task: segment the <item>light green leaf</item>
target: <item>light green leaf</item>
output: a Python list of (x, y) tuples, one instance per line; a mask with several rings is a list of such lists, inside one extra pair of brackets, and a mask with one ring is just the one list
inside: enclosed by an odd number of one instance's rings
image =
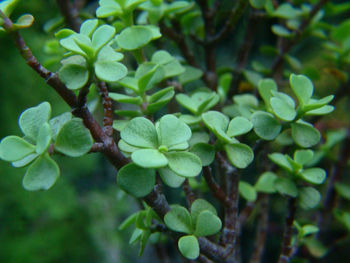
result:
[(147, 119), (143, 117), (137, 117), (132, 119), (121, 132), (121, 138), (126, 142), (131, 145), (143, 148), (158, 148), (158, 138), (156, 130), (152, 122)]
[(58, 166), (54, 160), (47, 154), (40, 156), (31, 164), (27, 170), (22, 182), (23, 186), (26, 190), (32, 191), (41, 190), (47, 190), (52, 187), (60, 175), (60, 171)]
[(192, 221), (190, 214), (187, 209), (179, 205), (173, 205), (172, 207), (171, 205), (171, 210), (166, 214), (164, 218), (164, 222), (168, 228), (169, 228), (174, 231), (189, 234), (193, 232)]
[(239, 116), (240, 117), (236, 117), (230, 121), (228, 128), (227, 133), (228, 136), (233, 137), (241, 135), (247, 133), (253, 128), (253, 124), (247, 119)]
[(191, 137), (192, 133), (190, 128), (182, 121), (177, 118), (173, 115), (167, 114), (162, 117), (159, 122), (159, 126), (160, 144), (169, 147), (185, 142), (187, 142)]
[(251, 120), (253, 124), (254, 128), (254, 132), (260, 137), (265, 140), (272, 140), (276, 138), (279, 134), (282, 128), (282, 126), (275, 118), (272, 114), (266, 112), (258, 111), (252, 115)]
[(270, 160), (279, 166), (283, 168), (289, 172), (293, 172), (293, 168), (291, 164), (286, 157), (286, 156), (280, 153), (271, 153), (273, 154), (269, 154), (268, 156)]
[(236, 167), (241, 169), (245, 168), (252, 162), (254, 158), (254, 154), (251, 148), (247, 145), (239, 143), (235, 143), (233, 144), (229, 144), (224, 147), (228, 157), (229, 161)]
[(119, 46), (124, 49), (127, 50), (135, 50), (140, 48), (148, 44), (153, 38), (153, 33), (148, 27), (144, 26), (130, 26), (132, 27), (128, 27), (122, 31), (118, 36), (117, 34), (116, 40)]
[(44, 123), (48, 122), (49, 119), (51, 114), (51, 107), (49, 103), (48, 102), (44, 102), (35, 107), (29, 108), (22, 113), (19, 119), (19, 125), (23, 133), (27, 136), (34, 140), (36, 140), (39, 130)]
[(190, 146), (192, 147), (196, 144), (199, 143), (208, 143), (210, 138), (209, 135), (205, 132), (194, 132), (193, 131), (192, 136), (189, 141)]
[(210, 211), (209, 210), (205, 210), (205, 211), (200, 212), (197, 218), (196, 223), (194, 235), (198, 237), (203, 236), (207, 236), (215, 234), (221, 230), (222, 224), (220, 218), (218, 217)]
[(212, 132), (216, 133), (217, 130), (222, 130), (220, 131), (226, 132), (227, 129), (229, 124), (229, 120), (228, 117), (221, 113), (217, 111), (209, 111), (207, 112), (202, 114), (202, 118), (205, 124)]
[(105, 45), (114, 37), (115, 33), (115, 29), (113, 26), (107, 25), (103, 25), (99, 27), (98, 27), (92, 36), (92, 47), (94, 48), (95, 52), (98, 51)]
[(89, 77), (89, 72), (86, 67), (76, 64), (68, 64), (70, 63), (63, 65), (60, 69), (58, 73), (59, 77), (62, 81), (69, 89), (74, 90), (79, 89), (83, 87), (87, 84)]
[(334, 108), (335, 107), (330, 105), (326, 105), (322, 107), (314, 110), (309, 111), (305, 114), (306, 116), (321, 115), (325, 115), (330, 113), (333, 112)]
[(140, 150), (140, 148), (136, 147), (133, 146), (128, 144), (124, 141), (123, 140), (119, 140), (118, 145), (119, 149), (124, 152), (130, 154), (136, 151)]
[(99, 22), (98, 23), (98, 19), (87, 19), (89, 20), (85, 20), (82, 24), (80, 28), (80, 34), (86, 35), (86, 36), (90, 38), (97, 27)]
[(277, 91), (277, 86), (276, 82), (272, 79), (264, 79), (260, 81), (258, 85), (258, 90), (260, 95), (263, 99), (267, 108), (268, 109), (270, 110), (271, 109), (270, 100), (273, 96), (271, 91)]
[(201, 160), (202, 166), (207, 166), (209, 165), (214, 161), (215, 157), (215, 150), (214, 146), (211, 145), (206, 143), (197, 143), (191, 148), (191, 152), (197, 155)]
[(153, 94), (149, 97), (148, 98), (149, 103), (147, 106), (147, 112), (148, 114), (152, 114), (157, 111), (161, 109), (163, 107), (172, 99), (175, 94), (174, 88), (173, 87), (169, 87), (164, 89), (163, 89)]
[(175, 188), (180, 187), (182, 184), (186, 179), (185, 177), (182, 177), (178, 175), (170, 169), (168, 167), (164, 167), (159, 169), (158, 169), (160, 176), (161, 177), (163, 182), (170, 187)]
[(288, 38), (288, 37), (292, 37), (294, 35), (293, 32), (292, 32), (283, 26), (276, 24), (274, 25), (272, 25), (271, 29), (273, 33), (277, 35), (278, 36)]
[(196, 224), (199, 214), (204, 211), (208, 211), (217, 216), (217, 212), (214, 206), (207, 201), (203, 199), (197, 199), (192, 203), (191, 208), (191, 216), (194, 223)]
[(36, 151), (39, 155), (43, 153), (47, 150), (50, 145), (51, 140), (52, 138), (52, 134), (50, 125), (48, 123), (44, 123), (40, 129), (39, 130), (38, 136), (37, 139)]
[(284, 3), (280, 5), (279, 5), (277, 9), (273, 12), (273, 16), (280, 18), (291, 19), (296, 18), (301, 14), (300, 10), (299, 10), (295, 8), (289, 3)]
[(299, 174), (303, 180), (313, 184), (322, 184), (326, 178), (326, 171), (320, 168), (310, 168), (305, 170), (304, 170)]
[(335, 182), (335, 188), (338, 194), (342, 197), (348, 200), (350, 200), (350, 186), (347, 185), (341, 182), (337, 182), (336, 184)]
[(124, 87), (130, 89), (136, 93), (138, 93), (139, 89), (138, 91), (138, 82), (136, 78), (128, 77), (126, 77), (118, 81), (118, 85), (119, 84)]
[(257, 197), (257, 193), (254, 187), (250, 184), (246, 182), (240, 181), (239, 184), (239, 192), (242, 197), (246, 200), (250, 202), (254, 202), (255, 201)]
[(277, 179), (277, 175), (272, 172), (266, 172), (261, 175), (260, 176), (254, 187), (255, 187), (256, 191), (264, 193), (275, 193), (276, 191), (274, 184), (275, 184), (275, 180)]
[(125, 191), (130, 194), (138, 198), (143, 197), (150, 193), (153, 189), (155, 182), (155, 171), (152, 169), (146, 169), (138, 166), (132, 163), (131, 163), (124, 166), (118, 171), (117, 180), (118, 185)]
[(296, 112), (294, 108), (283, 100), (279, 98), (275, 97), (274, 97), (270, 99), (270, 102), (272, 109), (276, 116), (285, 121), (293, 121), (296, 116)]
[(153, 149), (141, 149), (143, 150), (138, 150), (132, 153), (131, 157), (133, 161), (136, 164), (144, 168), (158, 168), (166, 166), (168, 162), (167, 158), (162, 153), (157, 150)]
[(52, 138), (54, 140), (56, 140), (57, 135), (60, 130), (64, 125), (66, 123), (72, 119), (72, 114), (69, 112), (67, 112), (53, 118), (49, 121), (50, 128), (51, 126)]
[[(75, 33), (72, 34), (68, 36), (69, 37), (64, 38), (59, 41), (60, 45), (66, 49), (73, 52), (73, 53), (78, 54), (84, 57), (87, 57), (87, 55), (78, 45), (74, 40), (74, 39), (77, 34)], [(67, 34), (64, 31), (62, 34)], [(68, 32), (67, 33), (71, 33), (72, 32)], [(58, 37), (60, 37), (59, 35)]]
[(308, 104), (310, 99), (312, 96), (314, 89), (313, 85), (310, 79), (305, 76), (301, 75), (290, 74), (290, 84), (302, 107)]
[(123, 78), (127, 75), (127, 68), (122, 64), (118, 62), (112, 61), (97, 61), (94, 66), (95, 68), (95, 73), (98, 78), (103, 81), (110, 82), (115, 82)]
[(291, 124), (292, 130), (292, 137), (295, 142), (300, 146), (306, 148), (312, 147), (313, 146), (317, 144), (320, 140), (321, 136), (319, 131), (310, 124), (302, 122), (299, 122)]
[(57, 136), (55, 144), (55, 150), (56, 150), (66, 155), (73, 157), (77, 157), (81, 156), (85, 154), (90, 150), (93, 143), (92, 137), (89, 131), (83, 124), (81, 119), (74, 118), (66, 123), (60, 130)]
[(313, 159), (314, 153), (313, 151), (308, 149), (309, 150), (299, 150), (295, 151), (294, 156), (294, 160), (298, 163), (303, 166), (304, 165), (308, 163)]
[(188, 177), (193, 177), (197, 176), (201, 172), (202, 166), (200, 158), (195, 155), (195, 154), (188, 152), (174, 152), (172, 153), (167, 153), (166, 156), (168, 160), (169, 164), (169, 168), (179, 175), (181, 176)]
[(28, 14), (23, 14), (25, 15), (20, 16), (14, 25), (13, 25), (15, 29), (21, 29), (30, 27), (34, 22), (34, 17), (32, 15)]
[(179, 76), (179, 80), (182, 85), (184, 85), (188, 83), (196, 80), (201, 78), (203, 74), (203, 73), (201, 70), (194, 67), (189, 66), (185, 66), (185, 72), (184, 72), (180, 75)]
[(99, 18), (105, 18), (111, 16), (118, 16), (122, 15), (123, 11), (121, 7), (117, 2), (113, 0), (107, 1), (100, 0), (100, 6), (96, 11), (96, 16)]
[(22, 159), (11, 163), (12, 166), (17, 168), (19, 167), (23, 167), (27, 165), (33, 161), (33, 160), (39, 156), (37, 153), (33, 153), (28, 155)]
[(298, 201), (298, 203), (302, 209), (307, 210), (314, 208), (320, 203), (321, 197), (320, 193), (314, 188), (312, 187), (304, 187), (299, 190)]
[(187, 258), (191, 260), (195, 260), (199, 256), (200, 250), (198, 241), (196, 237), (192, 235), (182, 236), (178, 241), (178, 247), (182, 255)]
[(100, 51), (98, 54), (97, 59), (99, 61), (119, 61), (123, 59), (124, 57), (125, 56), (121, 53), (114, 51), (114, 49), (112, 47), (108, 46), (104, 46)]
[(142, 99), (138, 96), (135, 97), (122, 94), (119, 93), (109, 92), (109, 95), (111, 99), (116, 101), (124, 103), (133, 104), (139, 105), (142, 104)]
[(296, 197), (298, 196), (298, 190), (294, 182), (286, 178), (280, 177), (275, 180), (274, 188), (281, 194), (290, 196), (295, 198)]
[(24, 158), (35, 151), (35, 146), (31, 144), (25, 140), (17, 136), (8, 136), (3, 139), (2, 140), (0, 144), (0, 158), (6, 161), (12, 162), (17, 161), (18, 161)]

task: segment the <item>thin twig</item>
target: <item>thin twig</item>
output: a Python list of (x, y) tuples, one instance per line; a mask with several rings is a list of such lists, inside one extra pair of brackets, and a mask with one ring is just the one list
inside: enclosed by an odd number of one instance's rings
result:
[(56, 0), (57, 5), (59, 8), (61, 13), (65, 19), (66, 24), (73, 30), (77, 32), (79, 32), (81, 22), (80, 22), (78, 10), (77, 10), (75, 4), (74, 6), (70, 0)]
[(109, 97), (107, 84), (104, 82), (98, 82), (98, 85), (99, 93), (102, 99), (102, 103), (104, 111), (104, 118), (103, 120), (104, 130), (109, 137), (113, 136), (113, 114), (112, 101), (110, 97)]
[(213, 196), (225, 206), (229, 206), (230, 202), (222, 188), (216, 183), (213, 177), (211, 172), (211, 168), (208, 166), (204, 167), (203, 168), (203, 176), (205, 179), (208, 186), (213, 194)]

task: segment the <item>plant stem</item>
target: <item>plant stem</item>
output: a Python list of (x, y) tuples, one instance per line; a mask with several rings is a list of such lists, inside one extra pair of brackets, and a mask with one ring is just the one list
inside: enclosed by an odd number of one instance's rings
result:
[(66, 24), (73, 30), (76, 32), (79, 32), (81, 22), (80, 22), (78, 10), (76, 8), (72, 3), (70, 0), (56, 0), (57, 5), (59, 8), (61, 13), (65, 19)]
[(225, 206), (229, 206), (230, 202), (222, 188), (215, 182), (211, 172), (211, 168), (208, 166), (204, 167), (203, 168), (203, 176), (205, 179), (208, 186), (213, 194), (213, 196)]
[(98, 85), (99, 93), (102, 99), (102, 103), (104, 111), (104, 120), (103, 118), (104, 129), (105, 133), (109, 136), (113, 136), (113, 107), (111, 98), (109, 97), (107, 84), (104, 82), (98, 82)]

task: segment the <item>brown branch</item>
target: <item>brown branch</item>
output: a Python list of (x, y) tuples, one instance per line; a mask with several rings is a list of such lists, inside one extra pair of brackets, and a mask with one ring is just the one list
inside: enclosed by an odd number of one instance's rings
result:
[(102, 103), (104, 111), (104, 117), (103, 121), (104, 129), (105, 133), (109, 136), (113, 136), (113, 114), (112, 101), (108, 93), (108, 88), (105, 82), (98, 82), (98, 85), (99, 93), (102, 99)]
[(213, 177), (211, 172), (211, 168), (208, 166), (204, 167), (203, 168), (203, 176), (206, 181), (207, 184), (213, 194), (213, 196), (225, 206), (227, 206), (226, 207), (230, 205), (230, 201), (227, 197), (225, 193), (221, 187), (216, 183)]
[(76, 32), (79, 32), (81, 21), (80, 23), (79, 15), (78, 11), (75, 5), (74, 6), (70, 0), (56, 0), (57, 5), (60, 11), (64, 18), (66, 23), (70, 28)]
[(287, 214), (285, 223), (285, 227), (283, 237), (282, 244), (281, 253), (279, 257), (278, 263), (289, 263), (290, 257), (292, 251), (291, 240), (292, 242), (293, 227), (293, 223), (295, 218), (296, 212), (296, 199), (294, 198), (289, 198), (288, 201)]
[(104, 151), (104, 144), (102, 143), (94, 143), (91, 148), (89, 152), (89, 153), (102, 152)]

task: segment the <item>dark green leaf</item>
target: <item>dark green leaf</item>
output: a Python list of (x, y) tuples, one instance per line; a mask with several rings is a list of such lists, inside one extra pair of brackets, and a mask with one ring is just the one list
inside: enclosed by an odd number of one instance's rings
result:
[(191, 148), (191, 152), (197, 155), (201, 160), (202, 166), (207, 166), (211, 164), (214, 161), (215, 157), (215, 151), (214, 146), (211, 145), (206, 143), (197, 143)]
[(275, 184), (275, 180), (277, 179), (277, 175), (272, 172), (266, 172), (261, 175), (260, 176), (254, 187), (258, 192), (269, 193), (275, 193), (276, 191), (274, 184)]
[(274, 185), (276, 190), (281, 194), (290, 196), (295, 198), (296, 197), (298, 196), (298, 190), (294, 182), (286, 178), (284, 178), (280, 177), (275, 180), (275, 184)]
[(282, 128), (282, 126), (275, 118), (272, 114), (266, 112), (258, 111), (252, 115), (251, 120), (253, 124), (254, 128), (254, 132), (260, 137), (265, 140), (272, 140), (276, 138), (279, 134)]
[(292, 137), (295, 142), (300, 146), (306, 148), (312, 147), (313, 146), (317, 144), (320, 140), (321, 136), (319, 131), (310, 124), (302, 122), (299, 122), (291, 124), (292, 130)]
[(311, 187), (304, 187), (299, 190), (298, 199), (298, 203), (302, 209), (307, 210), (314, 208), (318, 205), (321, 199), (321, 195), (320, 194), (315, 188)]

